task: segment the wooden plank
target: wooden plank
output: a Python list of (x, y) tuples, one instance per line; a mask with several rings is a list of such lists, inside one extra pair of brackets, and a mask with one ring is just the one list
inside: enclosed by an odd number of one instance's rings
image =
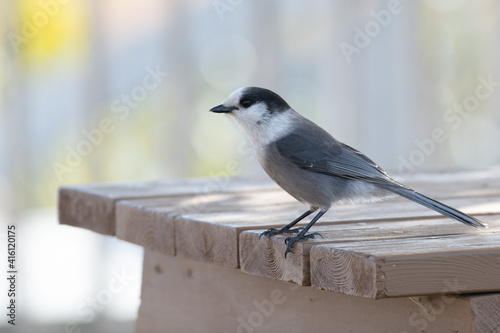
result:
[(322, 234), (323, 238), (319, 237), (309, 241), (296, 243), (294, 247), (293, 252), (284, 257), (286, 246), (284, 240), (288, 235), (281, 235), (270, 238), (260, 237), (261, 230), (248, 230), (240, 234), (240, 265), (243, 272), (269, 277), (275, 279), (297, 283), (301, 285), (310, 285), (310, 251), (313, 246), (320, 244), (331, 244), (368, 241), (375, 240), (400, 239), (433, 236), (441, 236), (493, 232), (500, 232), (500, 215), (483, 216), (484, 221), (491, 224), (490, 228), (486, 230), (474, 229), (461, 223), (457, 223), (447, 218), (399, 220), (393, 220), (353, 223), (349, 221), (315, 226), (314, 231)]
[(431, 172), (414, 174), (404, 179), (397, 178), (398, 180), (423, 194), (436, 198), (453, 197), (463, 197), (468, 198), (490, 196), (500, 196), (500, 167), (490, 167), (492, 168), (477, 170), (459, 170), (450, 172), (449, 170), (435, 171)]
[[(256, 190), (258, 184), (253, 187), (227, 193), (174, 195), (139, 199), (120, 199), (119, 191), (114, 187), (101, 191), (113, 196), (111, 202), (116, 205), (116, 214), (108, 199), (94, 198), (97, 203), (106, 202), (111, 215), (116, 215), (115, 230), (117, 237), (163, 253), (176, 254), (174, 222), (177, 217), (177, 234), (179, 254), (184, 257), (226, 265), (239, 268), (238, 249), (238, 235), (242, 231), (259, 227), (281, 226), (304, 211), (305, 207), (297, 202), (282, 190), (265, 187), (262, 191)], [(385, 219), (395, 217), (436, 216), (436, 213), (402, 198), (377, 204), (351, 206), (347, 205), (336, 207), (324, 217), (323, 222), (334, 221), (356, 220), (360, 221)], [(481, 198), (472, 200), (463, 198), (454, 200), (452, 204), (476, 204), (476, 211), (485, 212), (485, 204), (492, 204), (491, 200)], [(158, 195), (166, 193), (165, 186), (156, 186), (156, 192), (131, 190), (125, 195)], [(301, 263), (305, 267), (304, 279), (308, 278), (307, 260)], [(183, 193), (174, 187), (170, 187), (171, 193)], [(183, 191), (190, 192), (189, 186), (185, 186)], [(190, 213), (203, 212), (208, 214), (185, 214)], [(99, 219), (97, 217), (84, 220), (89, 221)]]
[[(60, 186), (59, 191), (59, 219), (60, 223), (89, 229), (104, 234), (115, 235), (115, 203), (119, 200), (141, 198), (149, 198), (187, 194), (206, 194), (229, 191), (233, 192), (245, 189), (272, 188), (277, 186), (269, 181), (261, 181), (257, 182), (249, 180), (229, 179), (221, 177), (210, 179), (198, 179), (127, 183), (113, 183)], [(445, 174), (439, 173), (435, 174), (413, 175), (405, 182), (428, 195), (438, 198), (446, 197), (489, 196), (500, 195), (500, 168), (480, 172), (476, 171), (457, 172)]]
[(162, 213), (152, 210), (146, 212), (141, 206), (135, 206), (133, 202), (126, 201), (122, 202), (118, 202), (116, 209), (116, 237), (123, 240), (139, 245), (147, 249), (154, 250), (160, 253), (166, 254), (175, 255), (174, 230), (173, 218), (167, 213)]
[[(174, 223), (175, 218), (183, 214), (201, 212), (213, 214), (234, 210), (236, 205), (243, 212), (265, 210), (271, 207), (287, 207), (298, 204), (289, 195), (282, 191), (269, 188), (262, 188), (257, 191), (249, 191), (205, 194), (201, 195), (180, 195), (168, 197), (127, 200), (118, 201), (116, 205), (116, 237), (165, 254), (175, 254)], [(258, 196), (259, 200), (255, 200)]]
[[(175, 218), (175, 234), (176, 254), (191, 259), (234, 267), (240, 267), (239, 256), (239, 236), (241, 232), (258, 228), (278, 227), (284, 225), (304, 211), (304, 206), (293, 202), (288, 206), (270, 208), (264, 206), (261, 211), (239, 211), (181, 215)], [(352, 206), (348, 205), (337, 206), (329, 212), (317, 223), (317, 227), (339, 221), (348, 221), (352, 223), (372, 221), (382, 221), (390, 219), (411, 219), (425, 217), (440, 217), (440, 214), (407, 200), (400, 201), (391, 201), (367, 205)], [(467, 212), (475, 214), (481, 212), (487, 214), (500, 213), (500, 198), (476, 198), (472, 199), (460, 198), (446, 200), (450, 204)], [(302, 260), (297, 263), (305, 267), (307, 263)], [(258, 204), (261, 200), (258, 196), (254, 198)], [(273, 248), (269, 248), (272, 254)]]
[[(326, 292), (309, 287), (305, 287), (243, 273), (239, 270), (163, 255), (146, 250), (144, 256), (142, 300), (136, 327), (137, 333), (174, 332), (236, 332), (245, 333), (272, 332), (303, 333), (330, 332), (334, 326), (336, 332), (366, 333), (399, 332), (493, 332), (476, 328), (481, 317), (480, 309), (470, 304), (478, 304), (478, 296), (446, 296), (411, 298), (370, 299)], [(484, 308), (500, 302), (500, 295), (494, 294), (488, 299), (481, 299), (485, 304), (479, 307)]]
[[(394, 219), (407, 219), (427, 217), (438, 217), (442, 215), (432, 210), (422, 206), (405, 198), (399, 197), (381, 202), (367, 204), (349, 205), (335, 205), (321, 218), (320, 223), (327, 222), (346, 221), (361, 222)], [(498, 197), (454, 198), (437, 198), (442, 202), (463, 211), (468, 214), (481, 216), (500, 213), (500, 196)]]
[[(213, 179), (198, 179), (129, 183), (116, 183), (62, 186), (59, 190), (59, 223), (86, 228), (101, 233), (115, 235), (115, 203), (120, 200), (143, 198), (152, 198), (186, 194), (197, 195), (200, 199), (206, 194), (221, 192), (239, 192), (237, 191), (277, 188), (275, 184), (268, 181), (257, 182), (249, 180), (215, 178)], [(438, 198), (451, 197), (462, 197), (466, 195), (492, 195), (499, 192), (500, 184), (496, 185), (500, 180), (499, 171), (454, 173), (450, 175), (431, 176), (432, 174), (423, 176), (417, 175), (411, 177), (407, 183), (413, 185), (424, 193)], [(200, 200), (200, 205), (204, 202)]]
[[(188, 215), (175, 218), (175, 231), (176, 254), (180, 257), (227, 266), (235, 268), (239, 267), (238, 248), (238, 235), (241, 229), (237, 226), (232, 226), (227, 223), (217, 223), (219, 218), (225, 216), (234, 216), (235, 220), (251, 220), (252, 213), (244, 214), (240, 212), (239, 214), (218, 214), (214, 215), (202, 214), (200, 216)], [(243, 218), (245, 214), (249, 218)]]
[[(486, 292), (500, 290), (500, 233), (481, 233), (476, 234), (382, 240), (332, 244), (321, 244), (312, 247), (310, 252), (311, 282), (313, 287), (359, 296), (376, 298), (460, 292), (461, 293)], [(449, 290), (449, 284), (455, 280), (460, 287), (456, 290)]]
[(58, 198), (59, 218), (60, 223), (88, 229), (99, 233), (111, 235), (115, 235), (115, 203), (119, 200), (139, 198), (148, 198), (187, 194), (207, 194), (227, 191), (232, 192), (245, 190), (276, 187), (268, 182), (235, 179), (191, 179), (127, 183), (111, 183), (80, 185), (63, 186), (59, 188)]

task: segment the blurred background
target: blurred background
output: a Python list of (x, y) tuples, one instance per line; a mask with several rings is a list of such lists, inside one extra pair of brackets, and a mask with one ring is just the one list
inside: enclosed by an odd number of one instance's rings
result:
[[(57, 224), (56, 206), (58, 186), (65, 184), (148, 180), (187, 177), (213, 177), (227, 171), (228, 162), (237, 161), (240, 168), (231, 176), (264, 177), (243, 135), (228, 118), (207, 112), (240, 86), (263, 86), (280, 94), (296, 110), (320, 124), (340, 140), (359, 149), (401, 179), (426, 170), (481, 169), (500, 164), (500, 2), (491, 0), (291, 1), (195, 0), (3, 0), (0, 4), (0, 248), (5, 249), (7, 225), (17, 225), (18, 305), (16, 332), (78, 332), (132, 332), (139, 302), (142, 258), (141, 249), (109, 237)], [(110, 293), (109, 286), (118, 273), (128, 276), (119, 292)], [(3, 249), (0, 253), (1, 271), (6, 271), (7, 256)], [(2, 314), (0, 331), (13, 331)], [(0, 277), (0, 294), (5, 298), (7, 283)]]

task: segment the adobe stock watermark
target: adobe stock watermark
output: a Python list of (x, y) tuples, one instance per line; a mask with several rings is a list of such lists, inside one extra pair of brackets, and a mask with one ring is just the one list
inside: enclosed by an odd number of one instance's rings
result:
[(25, 17), (21, 17), (21, 26), (20, 35), (10, 31), (7, 36), (12, 48), (18, 53), (21, 44), (26, 44), (37, 36), (42, 29), (55, 17), (60, 13), (62, 7), (68, 4), (72, 0), (38, 0), (39, 9), (29, 18)]
[[(443, 295), (439, 296), (429, 297), (425, 296), (417, 298), (411, 298), (412, 301), (419, 306), (419, 310), (412, 312), (409, 317), (408, 322), (412, 327), (415, 327), (415, 332), (425, 332), (430, 322), (434, 322), (445, 310), (447, 304), (450, 304), (456, 301), (456, 297), (448, 294), (458, 294), (467, 289), (467, 287), (459, 284), (457, 276), (454, 281), (444, 280), (445, 286), (442, 291)], [(403, 331), (400, 333), (408, 333), (407, 331)]]
[(362, 29), (357, 26), (353, 29), (355, 33), (352, 43), (342, 42), (338, 45), (347, 62), (350, 63), (354, 54), (359, 54), (364, 49), (370, 45), (373, 39), (377, 37), (381, 32), (385, 28), (390, 24), (394, 15), (398, 15), (404, 10), (400, 0), (390, 0), (387, 4), (386, 9), (379, 9), (381, 10), (371, 12), (372, 19), (366, 23)]
[[(270, 318), (273, 314), (275, 310), (277, 305), (281, 305), (286, 302), (287, 298), (283, 290), (279, 289), (274, 289), (269, 293), (269, 298), (261, 301), (254, 300), (252, 304), (253, 311), (249, 312), (247, 316), (238, 316), (236, 320), (238, 324), (236, 328), (236, 333), (252, 333), (254, 332), (265, 323), (265, 318)], [(290, 291), (296, 291), (300, 286), (295, 284), (290, 287)]]
[[(498, 86), (500, 86), (500, 82), (494, 82), (491, 74), (486, 78), (480, 75), (478, 78), (478, 83), (475, 88), (474, 93), (464, 98), (461, 104), (455, 103), (443, 113), (443, 121), (447, 124), (454, 130), (459, 129), (465, 119), (469, 118), (473, 112), (477, 110), (481, 102), (486, 100), (492, 96)], [(399, 155), (398, 174), (403, 177), (406, 177), (415, 172), (417, 167), (423, 164), (436, 150), (439, 145), (447, 141), (449, 137), (443, 127), (436, 127), (431, 132), (431, 136), (421, 140), (417, 139), (414, 141), (416, 148), (406, 157)]]
[(244, 1), (242, 0), (215, 0), (211, 3), (218, 16), (221, 22), (222, 21), (223, 21), (227, 12), (233, 12), (237, 6), (238, 6)]
[[(123, 292), (130, 282), (136, 280), (135, 276), (127, 274), (123, 268), (121, 271), (113, 270), (112, 273), (112, 277), (109, 281), (106, 288), (102, 289), (93, 296), (89, 297), (78, 306), (76, 313), (81, 319), (80, 323), (90, 323), (95, 319), (98, 313), (103, 311), (114, 299), (115, 295)], [(62, 331), (52, 332), (50, 333), (83, 333), (79, 323), (75, 322), (67, 322)]]
[(160, 86), (168, 75), (168, 73), (161, 70), (158, 65), (154, 69), (148, 65), (145, 69), (146, 73), (143, 77), (141, 84), (135, 86), (127, 93), (123, 94), (112, 102), (111, 107), (111, 112), (119, 118), (114, 120), (109, 117), (102, 118), (97, 127), (90, 129), (83, 129), (81, 132), (83, 138), (73, 146), (67, 145), (65, 148), (66, 152), (64, 161), (53, 161), (51, 166), (60, 183), (65, 175), (71, 173), (80, 166), (84, 158), (91, 154), (94, 148), (100, 145), (104, 140), (105, 136), (110, 134), (116, 129), (117, 121), (122, 121), (128, 118), (132, 110), (138, 107), (149, 95), (153, 90)]

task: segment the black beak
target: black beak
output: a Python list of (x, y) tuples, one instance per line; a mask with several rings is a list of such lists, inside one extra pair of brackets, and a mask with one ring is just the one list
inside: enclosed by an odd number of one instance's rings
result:
[(232, 107), (227, 107), (221, 104), (221, 105), (216, 106), (210, 109), (211, 112), (220, 113), (229, 113), (236, 109), (237, 109), (237, 107), (231, 106)]

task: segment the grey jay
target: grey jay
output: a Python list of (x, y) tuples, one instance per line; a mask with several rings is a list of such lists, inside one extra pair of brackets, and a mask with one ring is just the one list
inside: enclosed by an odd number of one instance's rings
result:
[[(247, 134), (255, 150), (258, 161), (269, 176), (281, 187), (297, 200), (309, 206), (308, 210), (291, 222), (279, 229), (271, 228), (261, 234), (269, 237), (279, 234), (298, 234), (293, 237), (286, 237), (287, 248), (284, 255), (292, 251), (295, 242), (314, 238), (318, 233), (306, 233), (334, 203), (346, 202), (351, 203), (374, 202), (397, 194), (454, 219), (472, 227), (486, 227), (479, 220), (442, 203), (421, 194), (391, 178), (383, 169), (359, 151), (333, 138), (328, 132), (295, 111), (277, 94), (267, 89), (255, 87), (244, 87), (233, 92), (222, 104), (212, 108), (212, 112), (228, 114), (234, 118)], [(317, 215), (303, 228), (292, 228), (297, 223), (319, 209)]]

